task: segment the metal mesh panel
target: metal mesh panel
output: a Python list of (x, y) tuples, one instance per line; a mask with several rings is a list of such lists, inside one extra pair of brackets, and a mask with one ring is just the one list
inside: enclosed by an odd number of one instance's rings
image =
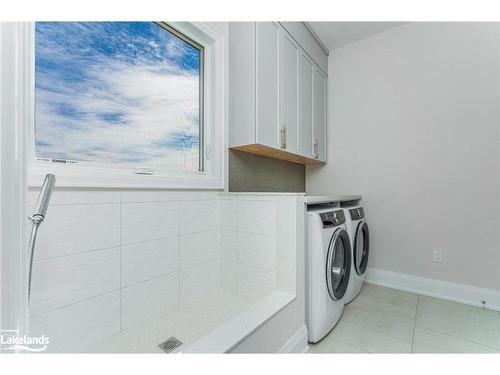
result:
[(236, 150), (229, 150), (229, 192), (305, 192), (305, 166), (300, 164), (253, 154)]

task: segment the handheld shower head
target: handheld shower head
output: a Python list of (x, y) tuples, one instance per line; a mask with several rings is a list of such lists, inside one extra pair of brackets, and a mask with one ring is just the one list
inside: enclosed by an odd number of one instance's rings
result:
[(55, 175), (51, 174), (47, 174), (46, 176), (35, 207), (32, 217), (39, 216), (45, 218), (50, 201), (53, 189), (54, 189), (56, 179)]
[(40, 224), (44, 221), (50, 201), (53, 190), (54, 188), (56, 179), (54, 174), (47, 174), (40, 192), (33, 214), (30, 218), (32, 225), (29, 247), (29, 260), (27, 298), (28, 306), (30, 305), (31, 293), (31, 284), (33, 264), (35, 244), (38, 231)]

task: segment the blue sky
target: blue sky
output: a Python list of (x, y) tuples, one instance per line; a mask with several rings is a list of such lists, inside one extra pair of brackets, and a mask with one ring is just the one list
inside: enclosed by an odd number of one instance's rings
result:
[(198, 170), (199, 92), (199, 70), (200, 54), (198, 50), (152, 22), (38, 22), (36, 26), (36, 140), (37, 156), (85, 161), (109, 162), (122, 164), (194, 170)]

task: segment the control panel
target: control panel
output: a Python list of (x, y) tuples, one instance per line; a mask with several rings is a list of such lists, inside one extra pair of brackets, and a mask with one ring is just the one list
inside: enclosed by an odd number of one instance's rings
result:
[(335, 211), (332, 211), (323, 213), (319, 213), (323, 223), (323, 228), (329, 228), (327, 227), (337, 226), (345, 223), (346, 219), (343, 210), (339, 210)]
[(360, 220), (364, 218), (364, 211), (362, 207), (357, 208), (349, 209), (350, 215), (352, 220)]

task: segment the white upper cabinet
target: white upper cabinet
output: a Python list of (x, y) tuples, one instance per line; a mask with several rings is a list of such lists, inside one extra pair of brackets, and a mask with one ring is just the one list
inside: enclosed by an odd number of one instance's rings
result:
[[(326, 129), (326, 73), (324, 69), (327, 58), (326, 54), (320, 56), (320, 65), (311, 54), (318, 58), (318, 45), (310, 45), (316, 42), (313, 37), (307, 38), (308, 33), (301, 22), (295, 28), (294, 23), (287, 23), (288, 31), (280, 23), (268, 22), (236, 22), (229, 25), (229, 85), (230, 89), (229, 102), (230, 113), (229, 136), (229, 147), (245, 151), (305, 164), (326, 162), (325, 136)], [(290, 30), (296, 30), (300, 35), (294, 36)], [(300, 45), (298, 40), (308, 45)]]
[(313, 148), (314, 137), (313, 136), (313, 64), (305, 53), (301, 51), (299, 54), (299, 120), (298, 147), (298, 152), (302, 155), (308, 157), (314, 157)]
[(327, 80), (325, 75), (318, 69), (314, 66), (313, 71), (313, 127), (314, 131), (313, 150), (313, 154), (315, 158), (326, 163), (326, 123), (327, 119), (326, 114), (327, 86)]
[(288, 33), (294, 37), (294, 38), (304, 51), (321, 70), (328, 73), (328, 55), (314, 37), (303, 22), (280, 22), (280, 24)]
[(240, 22), (236, 23), (230, 23), (229, 40), (229, 144), (230, 147), (256, 143), (256, 37), (255, 28), (256, 24), (253, 22)]
[(299, 110), (298, 93), (298, 66), (299, 48), (291, 36), (283, 30), (280, 31), (280, 59), (281, 101), (280, 120), (281, 148), (286, 151), (293, 153), (298, 153), (298, 114)]
[(257, 143), (267, 146), (276, 148), (280, 148), (279, 139), (279, 50), (280, 30), (277, 24), (270, 22), (256, 23), (256, 139)]

